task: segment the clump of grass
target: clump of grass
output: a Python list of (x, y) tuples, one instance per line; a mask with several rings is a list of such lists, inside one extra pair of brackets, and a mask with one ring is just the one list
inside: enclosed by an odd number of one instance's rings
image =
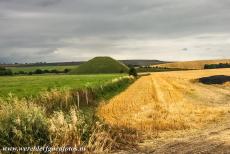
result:
[(69, 146), (74, 147), (79, 146), (83, 144), (85, 144), (82, 139), (83, 134), (85, 133), (87, 125), (85, 119), (83, 118), (85, 117), (80, 114), (79, 110), (72, 108), (69, 114), (65, 114), (61, 111), (57, 112), (55, 112), (49, 120), (49, 124), (50, 124), (49, 130), (51, 138), (51, 145), (55, 147), (56, 146), (61, 146), (59, 145), (65, 146)]
[(13, 97), (9, 98), (7, 102), (3, 101), (0, 100), (0, 145), (3, 146), (21, 147), (24, 146), (32, 146), (41, 145), (39, 146), (47, 145), (49, 144), (49, 140), (48, 123), (44, 110), (36, 105), (30, 102), (26, 102), (25, 100), (19, 100), (16, 98), (11, 98)]
[(42, 107), (46, 109), (46, 111), (48, 114), (52, 114), (55, 111), (69, 111), (70, 107), (75, 104), (75, 100), (74, 100), (70, 91), (71, 90), (63, 89), (53, 89), (50, 91), (42, 92), (37, 98), (36, 100), (35, 100), (37, 104), (41, 105)]
[(112, 127), (103, 123), (104, 122), (97, 121), (93, 127), (92, 128), (93, 130), (88, 142), (87, 148), (89, 152), (94, 153), (108, 153), (115, 150), (120, 149), (127, 149), (131, 147), (135, 147), (137, 144), (141, 139), (141, 138), (137, 131), (133, 129), (124, 128)]

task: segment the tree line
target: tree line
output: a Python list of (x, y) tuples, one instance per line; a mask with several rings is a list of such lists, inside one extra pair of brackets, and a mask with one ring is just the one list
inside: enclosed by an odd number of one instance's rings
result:
[(8, 69), (7, 69), (4, 67), (0, 67), (0, 76), (2, 76), (13, 75), (13, 74), (12, 70)]
[(18, 75), (22, 74), (26, 75), (27, 73), (27, 75), (40, 74), (44, 74), (53, 73), (54, 74), (67, 73), (71, 70), (70, 69), (58, 70), (54, 69), (52, 70), (48, 70), (36, 69), (36, 70), (28, 72), (22, 71), (17, 72), (14, 74)]
[(58, 70), (55, 69), (51, 70), (47, 70), (37, 69), (33, 71), (28, 72), (22, 71), (16, 72), (12, 72), (12, 70), (10, 69), (8, 69), (4, 67), (0, 67), (0, 76), (4, 76), (19, 75), (26, 75), (41, 74), (46, 74), (50, 73), (57, 74), (66, 73), (70, 72), (70, 69)]
[(204, 65), (204, 69), (209, 69), (222, 68), (230, 68), (230, 63), (221, 63), (217, 64), (206, 64)]

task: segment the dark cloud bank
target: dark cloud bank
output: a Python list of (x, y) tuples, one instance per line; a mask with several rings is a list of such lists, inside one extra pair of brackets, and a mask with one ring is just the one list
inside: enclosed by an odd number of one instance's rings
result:
[(118, 59), (149, 59), (172, 60), (214, 59), (215, 58), (230, 58), (230, 0), (202, 0), (198, 1), (190, 0), (100, 0), (0, 0), (0, 62), (27, 62), (46, 61), (50, 62), (55, 61), (69, 61), (86, 60), (95, 56), (112, 56)]

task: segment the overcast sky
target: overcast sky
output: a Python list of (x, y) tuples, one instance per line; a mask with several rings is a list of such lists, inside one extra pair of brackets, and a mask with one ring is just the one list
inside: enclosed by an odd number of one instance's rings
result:
[(0, 62), (34, 62), (45, 61), (49, 62), (60, 61), (70, 61), (87, 60), (96, 56), (111, 56), (117, 59), (147, 59), (170, 60), (184, 60), (207, 59), (230, 58), (230, 0), (0, 0)]

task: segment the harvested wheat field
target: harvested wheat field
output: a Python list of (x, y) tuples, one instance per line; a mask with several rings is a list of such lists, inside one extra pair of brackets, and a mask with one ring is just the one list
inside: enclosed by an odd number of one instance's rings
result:
[(207, 64), (213, 64), (226, 63), (230, 63), (230, 59), (224, 59), (220, 60), (201, 60), (193, 61), (177, 62), (169, 63), (154, 65), (153, 66), (165, 67), (170, 68), (174, 68), (189, 69), (204, 69), (204, 65)]
[[(195, 135), (199, 133), (212, 131), (218, 128), (226, 127), (229, 129), (228, 134), (230, 137), (230, 126), (227, 124), (223, 126), (221, 122), (226, 120), (229, 115), (230, 107), (230, 90), (229, 81), (221, 85), (208, 85), (197, 82), (199, 78), (217, 75), (223, 75), (230, 76), (230, 69), (217, 69), (213, 70), (198, 70), (188, 71), (168, 72), (154, 73), (148, 76), (141, 77), (137, 81), (121, 94), (113, 98), (108, 102), (100, 106), (98, 110), (98, 115), (107, 123), (113, 126), (124, 127), (135, 129), (141, 132), (144, 136), (148, 134), (155, 134), (155, 139), (150, 142), (142, 143), (139, 149), (150, 150), (161, 153), (172, 152), (169, 147), (168, 152), (166, 147), (160, 150), (161, 146), (166, 143), (175, 150), (177, 145), (182, 146), (173, 140), (182, 137), (183, 132), (187, 136)], [(209, 128), (211, 124), (215, 124), (211, 131)], [(175, 149), (171, 144), (176, 143)], [(230, 139), (228, 136), (228, 143), (230, 143)], [(197, 146), (199, 146), (200, 142), (197, 142)], [(179, 139), (183, 141), (185, 138)], [(182, 145), (186, 151), (186, 147)], [(183, 150), (179, 148), (178, 150)]]

